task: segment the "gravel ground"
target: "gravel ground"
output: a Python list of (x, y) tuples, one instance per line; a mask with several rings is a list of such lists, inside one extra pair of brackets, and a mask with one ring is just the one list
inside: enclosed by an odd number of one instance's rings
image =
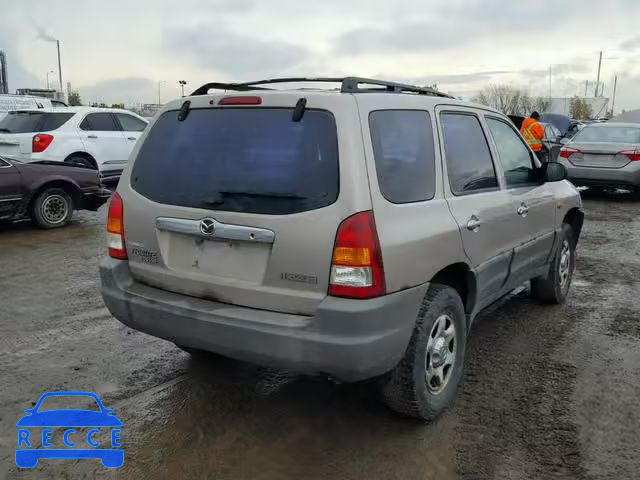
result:
[[(105, 213), (77, 215), (72, 225), (57, 231), (39, 231), (27, 223), (0, 228), (0, 478), (119, 478), (270, 479), (291, 478), (462, 479), (637, 478), (640, 474), (640, 298), (637, 293), (640, 286), (640, 201), (623, 194), (585, 198), (586, 220), (570, 300), (562, 307), (544, 307), (533, 302), (526, 291), (503, 300), (482, 315), (472, 332), (468, 347), (465, 377), (455, 404), (436, 422), (426, 425), (393, 415), (373, 397), (368, 384), (337, 385), (321, 379), (300, 378), (215, 357), (193, 359), (171, 344), (128, 329), (113, 319), (103, 306), (98, 289), (97, 265), (104, 251), (102, 225)], [(105, 470), (97, 460), (41, 460), (33, 470), (19, 470), (12, 461), (17, 437), (15, 422), (45, 391), (82, 390), (95, 391), (124, 423), (122, 435), (126, 462), (120, 470)]]

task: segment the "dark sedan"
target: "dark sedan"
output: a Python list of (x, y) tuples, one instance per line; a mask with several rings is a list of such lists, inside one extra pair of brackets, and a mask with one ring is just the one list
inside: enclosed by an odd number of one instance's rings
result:
[(109, 199), (110, 192), (101, 185), (97, 170), (65, 164), (58, 162), (38, 162), (26, 164), (0, 157), (0, 220), (9, 221), (24, 218), (30, 218), (41, 228), (54, 228), (61, 227), (68, 223), (75, 210), (85, 209), (95, 211)]

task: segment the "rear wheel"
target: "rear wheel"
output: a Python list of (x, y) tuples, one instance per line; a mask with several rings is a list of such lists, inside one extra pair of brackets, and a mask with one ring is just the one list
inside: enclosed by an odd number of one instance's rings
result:
[(61, 227), (67, 224), (70, 220), (73, 214), (74, 208), (74, 202), (70, 195), (63, 189), (54, 187), (48, 188), (39, 194), (33, 203), (32, 208), (32, 217), (39, 227), (48, 229)]
[(386, 404), (398, 413), (428, 421), (437, 417), (453, 400), (462, 377), (466, 342), (466, 319), (461, 298), (453, 288), (444, 285), (432, 284), (424, 299), (417, 319), (415, 328), (404, 356), (394, 370), (380, 380), (382, 394)]
[(546, 278), (541, 277), (532, 279), (531, 284), (532, 295), (543, 303), (556, 304), (564, 303), (568, 295), (575, 267), (575, 242), (571, 226), (567, 224), (563, 224), (559, 246), (551, 263), (549, 272)]

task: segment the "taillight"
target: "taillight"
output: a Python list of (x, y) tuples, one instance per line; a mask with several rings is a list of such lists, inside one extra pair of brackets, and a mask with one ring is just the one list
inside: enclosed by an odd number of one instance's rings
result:
[(261, 105), (262, 101), (261, 97), (251, 96), (228, 96), (230, 97), (225, 97), (221, 99), (218, 103), (220, 105)]
[(627, 157), (632, 161), (640, 161), (640, 153), (637, 149), (635, 150), (627, 150), (619, 152), (618, 151), (618, 155), (623, 155)]
[(123, 201), (118, 193), (114, 193), (111, 198), (109, 205), (107, 220), (107, 239), (109, 256), (119, 259), (128, 259), (127, 255), (124, 236), (124, 234)]
[(47, 149), (52, 142), (54, 138), (52, 135), (46, 134), (38, 134), (33, 137), (32, 142), (32, 153), (38, 153), (42, 152)]
[(572, 155), (576, 153), (580, 153), (580, 150), (574, 148), (568, 147), (564, 146), (566, 147), (562, 147), (558, 155), (562, 158), (567, 158), (567, 159)]
[(363, 299), (384, 295), (386, 291), (381, 251), (374, 218), (372, 211), (364, 211), (356, 214), (344, 220), (338, 228), (333, 253), (328, 293), (332, 296)]

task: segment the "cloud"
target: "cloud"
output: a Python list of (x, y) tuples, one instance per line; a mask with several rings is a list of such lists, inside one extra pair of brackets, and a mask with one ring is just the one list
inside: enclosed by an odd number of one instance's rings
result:
[(0, 50), (4, 51), (6, 55), (7, 69), (7, 76), (10, 94), (19, 88), (29, 88), (44, 87), (43, 82), (25, 68), (20, 61), (20, 57), (17, 45), (15, 32), (8, 28), (4, 27), (0, 29)]
[(620, 44), (620, 49), (626, 52), (631, 52), (640, 49), (640, 36), (636, 36), (638, 37), (631, 38), (627, 40)]
[[(152, 103), (157, 102), (158, 82), (144, 77), (125, 77), (100, 81), (92, 85), (81, 86), (77, 87), (84, 104), (90, 104), (94, 102), (103, 102), (107, 104), (120, 103), (131, 104), (140, 102), (143, 103)], [(163, 101), (168, 100), (170, 88), (163, 88)], [(76, 89), (76, 85), (71, 87)]]
[[(427, 17), (409, 21), (389, 22), (382, 26), (357, 28), (337, 36), (334, 45), (335, 54), (345, 53), (351, 55), (398, 52), (428, 52), (440, 49), (447, 49), (465, 45), (480, 38), (502, 36), (510, 34), (521, 34), (524, 26), (543, 24), (547, 28), (562, 21), (560, 16), (547, 14), (553, 10), (544, 6), (556, 4), (553, 0), (539, 0), (535, 4), (522, 2), (506, 2), (502, 0), (477, 0), (464, 2), (451, 2), (445, 6), (430, 8)], [(528, 41), (525, 36), (522, 41)]]
[(255, 8), (256, 4), (256, 0), (198, 0), (195, 6), (196, 10), (206, 9), (213, 10), (217, 13), (226, 12), (246, 12)]
[(277, 40), (265, 40), (251, 36), (232, 32), (220, 25), (202, 25), (191, 28), (177, 28), (169, 29), (164, 32), (164, 45), (173, 54), (182, 58), (186, 57), (195, 65), (211, 70), (216, 70), (224, 72), (235, 79), (240, 79), (258, 75), (280, 75), (285, 71), (302, 63), (309, 57), (310, 53), (307, 48)]

